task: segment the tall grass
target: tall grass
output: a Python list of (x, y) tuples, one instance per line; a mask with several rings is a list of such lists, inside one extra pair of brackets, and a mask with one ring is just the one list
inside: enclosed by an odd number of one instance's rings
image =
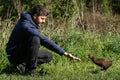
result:
[[(48, 72), (47, 73), (47, 74), (43, 76), (36, 76), (32, 77), (28, 75), (29, 76), (18, 75), (20, 74), (14, 73), (6, 73), (10, 71), (13, 68), (9, 67), (10, 65), (5, 55), (5, 53), (4, 48), (1, 48), (0, 51), (0, 68), (1, 74), (0, 79), (5, 80), (12, 80), (10, 79), (19, 80), (23, 80), (21, 79), (30, 80), (34, 80), (38, 79), (45, 80), (119, 80), (119, 73), (120, 75), (119, 69), (120, 65), (119, 67), (120, 60), (119, 57), (120, 49), (119, 51), (120, 46), (119, 43), (120, 39), (120, 35), (116, 33), (112, 33), (112, 32), (105, 34), (100, 34), (98, 33), (94, 34), (93, 32), (87, 31), (82, 32), (81, 30), (74, 28), (67, 28), (63, 34), (62, 32), (60, 37), (59, 33), (60, 35), (60, 32), (53, 32), (49, 38), (53, 40), (62, 47), (65, 51), (69, 52), (74, 55), (81, 58), (82, 60), (81, 62), (73, 61), (64, 57), (64, 56), (62, 57), (58, 55), (53, 52), (51, 53), (54, 55), (53, 59), (49, 64), (45, 64), (41, 65), (37, 68), (38, 71), (42, 69)], [(113, 60), (113, 65), (105, 72), (101, 72), (95, 73), (95, 71), (100, 69), (100, 68), (92, 63), (86, 56), (89, 52), (90, 53), (97, 57), (102, 57), (107, 58)], [(6, 72), (2, 72), (5, 70), (6, 68)], [(44, 48), (43, 46), (42, 48)]]

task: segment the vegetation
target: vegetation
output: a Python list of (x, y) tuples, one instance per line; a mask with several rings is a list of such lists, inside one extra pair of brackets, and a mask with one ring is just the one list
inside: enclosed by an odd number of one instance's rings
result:
[[(120, 5), (119, 7), (120, 1), (118, 0), (57, 0), (59, 1), (53, 0), (4, 0), (0, 0), (0, 53), (0, 80), (23, 80), (21, 79), (28, 80), (40, 80), (38, 79), (45, 80), (118, 80), (120, 79), (119, 74), (120, 74), (119, 70), (120, 58), (120, 32), (120, 15), (119, 17), (120, 9), (119, 11)], [(46, 64), (40, 65), (37, 69), (38, 71), (42, 70), (47, 71), (47, 74), (43, 76), (39, 76), (21, 75), (15, 72), (6, 57), (5, 47), (10, 34), (17, 20), (20, 15), (20, 12), (25, 11), (23, 10), (29, 11), (35, 3), (39, 3), (43, 5), (48, 9), (50, 13), (48, 17), (47, 21), (40, 29), (43, 34), (47, 36), (61, 46), (65, 51), (69, 52), (74, 55), (81, 58), (82, 60), (81, 62), (73, 61), (66, 58), (64, 56), (62, 57), (53, 52), (52, 52), (54, 56), (52, 61), (48, 64)], [(100, 68), (92, 63), (86, 56), (89, 52), (90, 53), (97, 57), (103, 57), (108, 59), (113, 60), (113, 65), (105, 72), (100, 72), (98, 71)]]

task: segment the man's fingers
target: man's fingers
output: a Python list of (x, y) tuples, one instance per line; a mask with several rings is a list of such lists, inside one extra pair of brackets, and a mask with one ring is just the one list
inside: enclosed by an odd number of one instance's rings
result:
[(81, 61), (81, 59), (72, 55), (73, 54), (64, 53), (65, 56), (69, 57), (69, 58), (74, 60)]
[(73, 58), (74, 60), (81, 61), (81, 59), (77, 57), (72, 56), (74, 57)]
[(79, 58), (74, 58), (76, 59), (74, 60), (81, 61), (81, 59)]

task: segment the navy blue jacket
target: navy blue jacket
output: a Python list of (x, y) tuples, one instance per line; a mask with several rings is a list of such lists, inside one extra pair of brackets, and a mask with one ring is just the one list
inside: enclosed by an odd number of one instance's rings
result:
[(22, 11), (21, 16), (18, 22), (15, 26), (10, 36), (9, 40), (7, 44), (6, 50), (9, 51), (13, 50), (18, 46), (21, 44), (23, 44), (23, 43), (27, 38), (27, 36), (38, 36), (40, 39), (41, 46), (42, 45), (47, 48), (59, 54), (59, 55), (63, 55), (65, 51), (52, 41), (50, 40), (39, 32), (38, 27), (33, 20), (29, 12), (23, 12)]

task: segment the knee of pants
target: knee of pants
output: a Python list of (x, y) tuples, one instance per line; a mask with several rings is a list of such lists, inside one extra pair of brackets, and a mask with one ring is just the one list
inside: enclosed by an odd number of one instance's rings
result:
[(53, 56), (50, 52), (49, 55), (45, 55), (44, 58), (46, 63), (51, 61), (53, 57)]
[(50, 52), (50, 55), (48, 57), (49, 61), (51, 61), (53, 57), (53, 56)]
[(49, 51), (43, 50), (39, 50), (38, 58), (38, 62), (45, 63), (50, 62), (52, 60), (53, 56)]

